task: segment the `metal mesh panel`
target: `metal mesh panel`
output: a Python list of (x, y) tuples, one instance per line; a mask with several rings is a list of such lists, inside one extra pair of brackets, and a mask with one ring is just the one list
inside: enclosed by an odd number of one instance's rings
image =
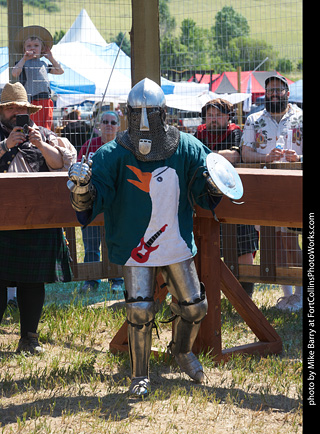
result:
[[(258, 2), (254, 0), (206, 1), (196, 3), (192, 1), (161, 0), (159, 4), (160, 35), (161, 84), (166, 96), (169, 123), (195, 135), (200, 127), (211, 121), (210, 135), (199, 134), (198, 138), (215, 151), (219, 151), (237, 167), (276, 169), (301, 169), (303, 149), (301, 112), (302, 102), (302, 0)], [(125, 102), (131, 84), (130, 37), (132, 4), (130, 0), (78, 1), (30, 1), (16, 1), (0, 2), (0, 90), (9, 81), (21, 80), (23, 74), (14, 77), (12, 73), (16, 63), (21, 61), (23, 54), (15, 48), (14, 39), (19, 29), (24, 26), (38, 25), (48, 29), (53, 38), (52, 57), (62, 66), (63, 74), (53, 74), (55, 66), (48, 71), (49, 92), (48, 107), (53, 104), (52, 127), (58, 134), (67, 136), (79, 151), (93, 131), (93, 138), (102, 134), (100, 120), (94, 122), (101, 105), (101, 111), (113, 109), (119, 114), (120, 130), (126, 129)], [(270, 282), (299, 284), (301, 280), (301, 233), (293, 228), (259, 228), (259, 234), (253, 226), (239, 229), (239, 225), (222, 225), (221, 237), (222, 245), (221, 254), (235, 274), (252, 282)], [(290, 119), (290, 126), (281, 126), (281, 116), (272, 118), (267, 125), (265, 118), (256, 114), (265, 107), (265, 97), (278, 98), (278, 106), (286, 97), (296, 112)], [(283, 149), (290, 149), (285, 161), (265, 156), (278, 146), (280, 136), (284, 137)], [(94, 273), (101, 277), (106, 272), (118, 276), (120, 270), (101, 265), (99, 271), (79, 271), (79, 279)], [(84, 260), (83, 242), (77, 229), (78, 236), (69, 241), (77, 249), (77, 263)], [(265, 81), (273, 72), (287, 79), (290, 95), (283, 81), (271, 82), (269, 92), (265, 93)], [(127, 31), (104, 101), (102, 99), (122, 38)], [(232, 108), (221, 112), (221, 99), (232, 103)], [(44, 64), (54, 64), (49, 54), (49, 59), (42, 57)], [(216, 101), (203, 112), (203, 107), (210, 100)], [(257, 153), (248, 157), (248, 149)], [(65, 129), (68, 124), (70, 128), (69, 137)], [(229, 131), (227, 124), (236, 126)], [(104, 255), (100, 252), (100, 262)], [(257, 268), (247, 268), (253, 264)]]

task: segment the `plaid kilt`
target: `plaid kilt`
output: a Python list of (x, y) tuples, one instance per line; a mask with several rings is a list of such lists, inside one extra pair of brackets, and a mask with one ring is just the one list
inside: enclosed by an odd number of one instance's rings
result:
[(259, 234), (256, 230), (254, 225), (247, 225), (237, 224), (237, 241), (238, 257), (247, 253), (253, 253), (259, 249)]
[[(249, 225), (237, 224), (237, 251), (238, 257), (248, 253), (254, 254), (259, 248), (259, 234), (253, 225)], [(220, 224), (220, 253), (223, 258), (224, 255), (223, 248), (222, 228)]]
[(9, 280), (19, 282), (43, 282), (47, 283), (60, 282), (67, 282), (72, 280), (72, 275), (69, 263), (69, 252), (66, 244), (64, 235), (61, 228), (53, 229), (40, 229), (24, 230), (0, 231), (0, 280)]

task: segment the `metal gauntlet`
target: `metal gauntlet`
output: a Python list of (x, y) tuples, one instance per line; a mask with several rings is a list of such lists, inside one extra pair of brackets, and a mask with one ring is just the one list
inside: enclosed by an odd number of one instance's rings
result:
[(91, 163), (87, 164), (82, 162), (80, 163), (76, 163), (70, 166), (68, 174), (69, 178), (67, 185), (68, 189), (69, 187), (70, 193), (71, 205), (77, 212), (85, 211), (92, 208), (96, 195), (96, 190), (91, 181)]
[(216, 196), (221, 197), (224, 195), (223, 194), (216, 185), (212, 179), (208, 171), (204, 171), (203, 174), (203, 175), (206, 179), (206, 185), (207, 191), (211, 196), (218, 197)]

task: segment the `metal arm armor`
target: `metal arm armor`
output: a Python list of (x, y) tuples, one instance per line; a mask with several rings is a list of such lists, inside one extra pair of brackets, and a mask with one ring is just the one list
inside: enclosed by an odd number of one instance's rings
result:
[[(74, 210), (80, 212), (88, 210), (93, 208), (92, 207), (96, 196), (96, 190), (91, 181), (87, 185), (82, 187), (78, 187), (75, 189), (76, 191), (71, 191), (70, 196), (71, 204)], [(77, 188), (78, 190), (82, 189), (80, 188), (88, 190), (82, 193), (78, 192), (77, 192)], [(67, 182), (71, 182), (73, 181), (69, 181)]]

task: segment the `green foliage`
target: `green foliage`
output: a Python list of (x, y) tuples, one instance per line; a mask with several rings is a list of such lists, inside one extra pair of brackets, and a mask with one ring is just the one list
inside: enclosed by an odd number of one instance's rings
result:
[(263, 64), (264, 69), (268, 70), (274, 68), (274, 63), (276, 55), (274, 51), (272, 46), (263, 41), (241, 36), (230, 40), (228, 48), (226, 51), (225, 59), (229, 61), (234, 67), (238, 66), (238, 65), (242, 67), (242, 70), (252, 70), (256, 68), (260, 63), (268, 57), (268, 60)]
[[(161, 64), (162, 73), (167, 75), (168, 78), (174, 78), (177, 71), (180, 72), (188, 71), (190, 76), (190, 71), (212, 71), (216, 73), (220, 73), (226, 70), (231, 71), (236, 70), (237, 66), (241, 66), (243, 70), (252, 70), (268, 57), (268, 61), (264, 63), (264, 69), (273, 69), (275, 66), (277, 53), (274, 51), (272, 46), (264, 41), (257, 40), (249, 37), (250, 32), (250, 28), (245, 17), (238, 13), (231, 7), (225, 7), (215, 15), (215, 25), (208, 29), (198, 26), (192, 18), (187, 18), (182, 21), (180, 29), (180, 36), (176, 37), (169, 32), (162, 37), (160, 42)], [(170, 20), (170, 16), (166, 15), (166, 20)], [(166, 7), (168, 3), (163, 0), (164, 3)], [(168, 14), (168, 8), (165, 13)]]
[(250, 28), (247, 21), (245, 17), (238, 13), (231, 7), (225, 6), (222, 10), (217, 13), (215, 19), (215, 24), (213, 27), (215, 34), (215, 39), (216, 45), (218, 49), (223, 50), (227, 48), (232, 38), (236, 38), (242, 36), (248, 36), (250, 33)]
[(282, 58), (280, 59), (278, 59), (276, 70), (281, 72), (283, 73), (287, 73), (292, 71), (293, 69), (293, 65), (290, 59)]
[(60, 11), (60, 8), (57, 6), (56, 1), (57, 0), (24, 0), (24, 3), (34, 7), (38, 7), (40, 9), (44, 9), (51, 13), (52, 12), (56, 12)]
[(298, 61), (297, 65), (297, 69), (298, 71), (302, 71), (303, 69), (303, 61), (302, 59)]
[(127, 37), (127, 36), (124, 37), (124, 34), (123, 32), (119, 32), (117, 36), (111, 40), (111, 42), (115, 42), (119, 47), (120, 45), (122, 40), (123, 39), (122, 48), (121, 46), (121, 48), (123, 52), (129, 56), (131, 56), (131, 45), (130, 41)]
[(181, 45), (186, 48), (187, 55), (185, 67), (193, 67), (197, 69), (205, 68), (209, 65), (210, 61), (209, 40), (208, 30), (200, 27), (196, 25), (195, 21), (189, 18), (183, 21), (181, 25), (181, 32), (180, 41)]
[(159, 21), (160, 33), (160, 37), (167, 35), (172, 34), (176, 28), (176, 21), (174, 17), (171, 17), (168, 4), (169, 0), (160, 0), (159, 3)]
[(54, 46), (56, 44), (62, 39), (66, 32), (62, 30), (58, 31), (60, 32), (57, 31), (54, 33), (53, 38), (53, 42)]
[(173, 37), (164, 37), (160, 43), (160, 47), (161, 67), (163, 70), (168, 69), (173, 69), (177, 70), (177, 69), (181, 68), (181, 65), (186, 65), (188, 53), (187, 47), (181, 44), (179, 38)]

